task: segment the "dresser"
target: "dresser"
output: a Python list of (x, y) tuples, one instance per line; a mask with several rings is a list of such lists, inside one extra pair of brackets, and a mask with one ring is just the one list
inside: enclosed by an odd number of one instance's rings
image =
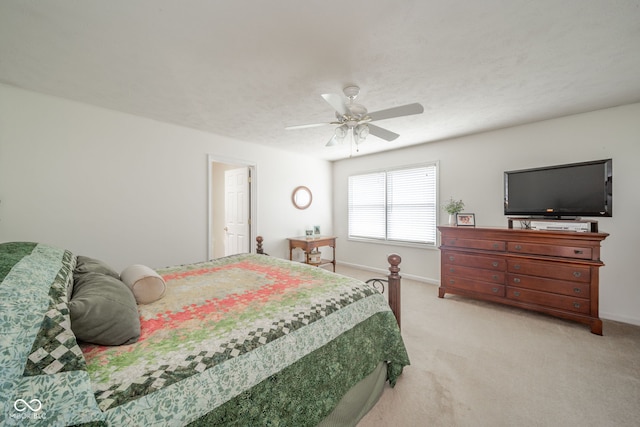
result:
[(509, 305), (540, 312), (589, 325), (592, 333), (602, 335), (602, 322), (599, 316), (599, 268), (604, 265), (600, 258), (601, 242), (607, 237), (608, 233), (527, 230), (523, 229), (438, 226), (441, 236), (441, 284), (439, 288), (439, 297), (444, 298), (445, 294), (456, 294)]

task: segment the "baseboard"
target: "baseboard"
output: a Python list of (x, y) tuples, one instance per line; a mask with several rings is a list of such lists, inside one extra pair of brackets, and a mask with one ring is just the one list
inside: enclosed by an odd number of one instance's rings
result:
[(623, 316), (613, 313), (609, 313), (600, 311), (599, 315), (600, 319), (609, 320), (640, 326), (640, 318), (629, 317), (627, 316)]
[[(387, 277), (390, 273), (388, 269), (376, 268), (374, 267), (344, 262), (337, 262), (337, 266), (338, 265), (355, 268), (376, 273), (382, 277)], [(439, 280), (427, 278), (420, 276), (402, 273), (402, 266), (400, 266), (401, 270), (399, 274), (401, 277), (416, 281), (430, 284), (435, 285), (439, 285)]]

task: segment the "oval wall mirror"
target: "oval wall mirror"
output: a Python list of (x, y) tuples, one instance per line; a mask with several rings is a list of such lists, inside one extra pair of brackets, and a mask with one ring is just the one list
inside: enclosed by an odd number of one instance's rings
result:
[(299, 186), (294, 189), (292, 196), (292, 201), (295, 207), (299, 209), (304, 209), (308, 208), (311, 204), (312, 200), (312, 194), (309, 188), (305, 186)]

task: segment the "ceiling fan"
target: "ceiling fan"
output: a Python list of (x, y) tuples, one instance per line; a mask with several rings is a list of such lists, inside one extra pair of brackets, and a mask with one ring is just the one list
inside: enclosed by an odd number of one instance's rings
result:
[(336, 120), (330, 122), (291, 126), (286, 127), (287, 130), (300, 129), (321, 126), (329, 124), (337, 126), (332, 137), (326, 145), (331, 146), (339, 144), (347, 138), (356, 145), (364, 141), (369, 134), (376, 136), (387, 141), (393, 141), (401, 135), (370, 123), (374, 121), (424, 113), (424, 107), (418, 103), (409, 104), (369, 113), (363, 105), (354, 102), (360, 91), (360, 87), (353, 85), (344, 87), (343, 92), (349, 102), (346, 102), (339, 94), (324, 94), (320, 95), (335, 109)]

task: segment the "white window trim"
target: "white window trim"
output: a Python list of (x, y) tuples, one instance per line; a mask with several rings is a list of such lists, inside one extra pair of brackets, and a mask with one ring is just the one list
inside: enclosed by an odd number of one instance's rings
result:
[[(356, 242), (369, 243), (392, 246), (438, 250), (439, 242), (440, 238), (436, 228), (440, 222), (440, 162), (436, 160), (407, 165), (364, 171), (348, 175), (353, 176), (370, 174), (383, 172), (387, 173), (395, 170), (399, 170), (430, 166), (435, 166), (436, 174), (435, 180), (436, 206), (435, 221), (436, 231), (435, 238), (433, 243), (423, 243), (403, 241), (371, 238), (359, 237), (351, 237), (349, 234), (349, 227), (347, 230), (347, 240)], [(349, 204), (348, 193), (347, 195), (347, 205)], [(348, 227), (349, 218), (347, 218), (347, 227)]]

